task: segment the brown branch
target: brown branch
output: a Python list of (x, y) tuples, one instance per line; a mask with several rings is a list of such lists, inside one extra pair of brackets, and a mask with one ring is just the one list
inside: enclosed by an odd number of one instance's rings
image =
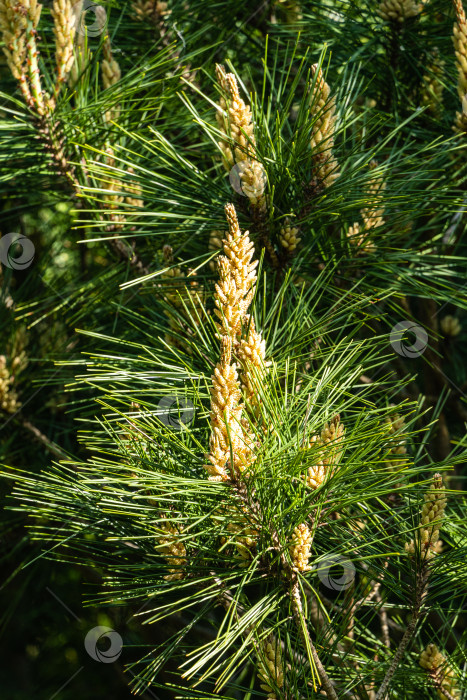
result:
[[(49, 153), (57, 174), (65, 179), (71, 192), (74, 197), (78, 196), (80, 192), (80, 184), (76, 174), (75, 168), (68, 161), (64, 147), (66, 138), (63, 132), (59, 121), (52, 122), (50, 113), (39, 117), (35, 120), (39, 134), (45, 150)], [(116, 253), (120, 260), (128, 262), (133, 269), (140, 274), (148, 274), (149, 270), (148, 266), (144, 264), (131, 247), (126, 245), (116, 236), (109, 239), (109, 244)], [(107, 230), (111, 230), (110, 226)]]
[(338, 697), (334, 689), (333, 684), (319, 658), (318, 654), (310, 636), (303, 610), (298, 580), (292, 582), (291, 595), (293, 615), (298, 631), (304, 642), (306, 647), (310, 649), (313, 661), (316, 667), (322, 685), (327, 697), (333, 700), (338, 700)]
[(122, 261), (127, 261), (134, 270), (140, 274), (144, 275), (149, 274), (149, 269), (136, 254), (132, 248), (124, 243), (120, 238), (114, 237), (108, 239), (110, 245), (117, 255)]
[[(387, 612), (383, 605), (380, 606), (379, 612), (381, 631), (383, 643), (386, 648), (390, 650), (390, 639), (389, 630), (388, 617)], [(375, 600), (382, 605), (382, 598), (380, 593), (378, 589)]]
[(69, 460), (70, 456), (51, 440), (28, 420), (20, 415), (19, 420), (20, 424), (33, 435), (36, 440), (41, 444), (52, 454), (57, 458)]
[(448, 700), (458, 700), (457, 698), (450, 693), (447, 689), (442, 686), (442, 682), (432, 677), (431, 678), (433, 684), (437, 691), (443, 695)]
[(52, 114), (48, 113), (37, 117), (36, 122), (37, 128), (44, 148), (49, 154), (56, 170), (59, 175), (67, 179), (69, 185), (75, 191), (80, 187), (76, 176), (75, 168), (69, 163), (64, 150), (65, 136), (63, 132), (59, 121), (52, 122), (51, 115)]
[(376, 695), (376, 700), (382, 700), (386, 697), (389, 685), (396, 670), (405, 653), (407, 647), (412, 639), (419, 619), (421, 614), (422, 608), (427, 592), (427, 586), (429, 575), (429, 569), (425, 563), (421, 570), (417, 575), (417, 579), (415, 593), (415, 599), (412, 611), (412, 618), (406, 629), (402, 639), (390, 665), (390, 666)]

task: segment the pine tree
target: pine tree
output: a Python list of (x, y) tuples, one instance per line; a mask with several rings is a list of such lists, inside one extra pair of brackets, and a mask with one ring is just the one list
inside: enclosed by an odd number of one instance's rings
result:
[[(465, 503), (461, 470), (465, 460), (464, 243), (467, 20), (461, 2), (390, 0), (291, 0), (260, 4), (133, 1), (91, 8), (65, 0), (42, 6), (33, 0), (0, 0), (0, 28), (4, 49), (2, 96), (2, 347), (0, 351), (0, 408), (4, 423), (5, 569), (15, 583), (33, 569), (44, 575), (56, 560), (71, 581), (79, 566), (100, 590), (85, 597), (127, 641), (115, 610), (140, 611), (131, 629), (136, 650), (129, 641), (120, 659), (133, 693), (160, 692), (164, 697), (209, 698), (461, 698), (465, 688)], [(21, 590), (7, 603), (19, 612), (24, 600)]]

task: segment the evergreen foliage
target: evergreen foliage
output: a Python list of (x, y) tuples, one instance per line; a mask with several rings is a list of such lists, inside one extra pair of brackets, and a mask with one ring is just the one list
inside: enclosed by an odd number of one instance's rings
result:
[[(39, 698), (116, 697), (293, 699), (298, 698), (463, 698), (467, 692), (466, 617), (467, 550), (464, 483), (466, 403), (465, 336), (465, 141), (467, 130), (467, 23), (461, 2), (394, 0), (279, 0), (264, 3), (131, 0), (95, 5), (82, 1), (0, 0), (1, 76), (1, 295), (0, 400), (4, 510), (4, 636), (13, 640), (11, 663), (16, 666), (15, 625), (36, 582), (70, 610), (89, 607), (70, 633), (57, 637), (53, 665), (38, 671)], [(93, 695), (88, 695), (80, 661), (98, 643), (85, 633), (96, 624), (123, 638), (123, 653), (99, 675), (93, 666)], [(13, 700), (31, 693), (7, 674), (1, 684)], [(25, 649), (31, 658), (43, 652), (38, 638)]]

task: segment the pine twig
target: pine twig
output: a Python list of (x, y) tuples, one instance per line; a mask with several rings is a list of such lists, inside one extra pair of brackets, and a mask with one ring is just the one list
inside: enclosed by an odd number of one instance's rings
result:
[(443, 695), (447, 700), (456, 700), (456, 699), (447, 689), (442, 686), (441, 682), (434, 679), (432, 679), (433, 684), (437, 691)]
[(109, 239), (110, 245), (120, 259), (120, 260), (128, 262), (132, 268), (136, 270), (140, 274), (145, 275), (149, 274), (149, 267), (138, 257), (136, 253), (119, 238), (113, 237)]
[[(388, 617), (386, 609), (381, 605), (379, 612), (381, 631), (383, 643), (386, 648), (390, 650), (390, 639), (389, 630)], [(382, 603), (382, 597), (378, 589), (375, 598), (376, 602)]]
[(419, 620), (423, 603), (426, 596), (428, 579), (429, 575), (429, 570), (425, 564), (422, 568), (417, 577), (417, 581), (414, 606), (413, 608), (411, 621), (407, 627), (392, 662), (376, 695), (376, 700), (383, 700), (386, 696), (389, 685), (396, 670), (405, 653), (406, 649), (412, 638)]
[(313, 661), (317, 669), (320, 680), (328, 698), (332, 700), (339, 700), (335, 691), (331, 680), (327, 674), (325, 669), (321, 662), (308, 630), (303, 610), (298, 581), (296, 579), (292, 586), (291, 590), (292, 606), (294, 619), (300, 634), (303, 638), (306, 647), (310, 648)]
[[(239, 601), (235, 599), (232, 593), (224, 584), (214, 570), (209, 572), (220, 591), (219, 598), (220, 602), (228, 613), (232, 604), (235, 600), (236, 617), (238, 622), (238, 612), (242, 615), (246, 614), (247, 610)], [(294, 650), (293, 649), (292, 654), (294, 663), (301, 666), (308, 663), (307, 657)], [(283, 639), (278, 641), (273, 635), (274, 645), (278, 644), (281, 648), (282, 654), (291, 653)]]
[(21, 425), (33, 435), (36, 440), (44, 446), (46, 450), (47, 450), (57, 458), (69, 460), (70, 456), (66, 453), (57, 445), (52, 441), (27, 419), (21, 416), (20, 417)]

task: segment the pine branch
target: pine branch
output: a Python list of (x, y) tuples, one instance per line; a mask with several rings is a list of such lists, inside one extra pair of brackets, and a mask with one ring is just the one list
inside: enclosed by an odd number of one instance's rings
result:
[(21, 425), (32, 434), (37, 441), (44, 446), (46, 450), (59, 459), (70, 460), (70, 455), (63, 451), (57, 444), (52, 441), (27, 419), (20, 414), (18, 418)]
[(434, 679), (432, 679), (432, 682), (437, 691), (448, 700), (457, 700), (457, 698), (452, 695), (447, 689), (443, 687), (441, 682)]
[(427, 594), (428, 581), (430, 572), (426, 562), (417, 574), (414, 603), (412, 609), (412, 616), (396, 651), (390, 666), (376, 695), (376, 700), (383, 700), (387, 695), (390, 683), (406, 651), (407, 647), (412, 640), (422, 612), (423, 604)]
[(339, 699), (334, 689), (333, 684), (321, 662), (315, 647), (311, 639), (304, 614), (301, 599), (300, 589), (298, 581), (292, 582), (291, 593), (292, 607), (294, 619), (299, 633), (303, 640), (306, 648), (310, 650), (313, 662), (318, 672), (319, 678), (328, 698), (335, 700)]
[(382, 638), (384, 646), (388, 649), (390, 649), (391, 645), (388, 620), (388, 615), (386, 609), (384, 609), (381, 595), (378, 589), (376, 593), (375, 598), (376, 602), (380, 605), (378, 613), (380, 618), (380, 622)]

